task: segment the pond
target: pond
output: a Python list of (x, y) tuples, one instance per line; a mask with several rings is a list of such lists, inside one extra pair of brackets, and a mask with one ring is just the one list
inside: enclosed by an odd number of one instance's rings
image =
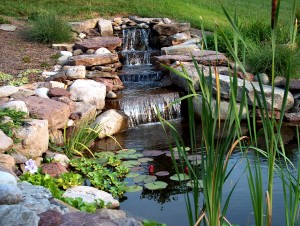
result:
[[(173, 226), (181, 226), (188, 225), (188, 220), (185, 205), (184, 187), (177, 182), (169, 179), (168, 177), (158, 179), (168, 183), (167, 189), (152, 191), (145, 189), (139, 192), (130, 193), (128, 191), (121, 200), (120, 209), (128, 213), (128, 215), (139, 219), (150, 219)], [(247, 176), (244, 172), (246, 165), (246, 161), (241, 152), (235, 150), (229, 162), (229, 168), (238, 161), (238, 163), (225, 184), (223, 192), (223, 199), (225, 199), (236, 182), (238, 182), (231, 199), (227, 214), (227, 219), (232, 223), (240, 225), (253, 225), (254, 223), (250, 194), (247, 180)], [(132, 128), (120, 134), (116, 135), (117, 140), (123, 148), (134, 149), (141, 151), (146, 150), (155, 150), (168, 151), (168, 146), (167, 137), (160, 123), (149, 123), (151, 124), (142, 125)], [(273, 226), (278, 226), (285, 225), (283, 194), (280, 178), (275, 173), (274, 184)], [(154, 161), (143, 164), (138, 170), (139, 174), (149, 174), (148, 168), (149, 164), (154, 166), (155, 172), (163, 170), (169, 171), (170, 175), (175, 173), (172, 163), (171, 158), (165, 154), (154, 157)], [(187, 134), (188, 134), (187, 127), (184, 120), (179, 119), (172, 121), (182, 136), (188, 141)], [(99, 150), (103, 149), (110, 150), (119, 148), (111, 139), (100, 140), (97, 144)], [(296, 150), (296, 145), (292, 144), (286, 149), (289, 150), (288, 155), (292, 162), (296, 163), (298, 158), (298, 153)], [(267, 183), (267, 162), (262, 157), (261, 162), (263, 179), (265, 186)], [(132, 179), (126, 179), (129, 185), (135, 184)], [(248, 155), (251, 161), (253, 154), (249, 151)], [(266, 191), (266, 186), (263, 191)], [(199, 204), (201, 205), (202, 199)]]

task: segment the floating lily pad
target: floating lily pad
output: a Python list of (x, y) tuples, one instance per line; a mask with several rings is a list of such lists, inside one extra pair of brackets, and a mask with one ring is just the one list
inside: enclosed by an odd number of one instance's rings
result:
[(146, 186), (144, 187), (150, 190), (155, 190), (164, 189), (166, 188), (168, 184), (162, 181), (154, 181), (156, 182), (147, 183), (143, 186)]
[(156, 172), (155, 175), (158, 176), (168, 176), (169, 174), (169, 172), (167, 171), (158, 171), (160, 172)]
[(124, 166), (129, 168), (140, 165), (141, 163), (137, 161), (133, 160), (129, 160), (127, 161), (123, 161), (121, 164), (121, 166)]
[(154, 182), (157, 178), (156, 176), (148, 175), (141, 175), (132, 179), (134, 180), (133, 181), (136, 183), (142, 182), (145, 183)]
[(141, 174), (135, 173), (128, 173), (126, 176), (126, 178), (133, 178), (138, 176)]
[[(176, 160), (180, 159), (179, 154), (178, 152), (174, 152), (174, 157)], [(166, 153), (166, 157), (167, 156), (171, 158), (172, 156), (171, 152), (167, 152), (169, 153)]]
[[(190, 149), (190, 147), (184, 147), (186, 148), (182, 147), (181, 146), (181, 150), (189, 151)], [(178, 152), (178, 148), (176, 147), (174, 147), (173, 150), (177, 152)]]
[[(194, 186), (194, 182), (196, 181), (190, 181), (188, 182), (187, 182), (186, 186), (193, 188)], [(203, 180), (198, 180), (198, 186), (199, 188), (203, 188)]]
[(159, 156), (164, 154), (164, 152), (159, 150), (145, 150), (141, 153), (145, 156), (152, 157)]
[(131, 168), (130, 167), (130, 172), (143, 172), (146, 170), (142, 167), (140, 166), (136, 166)]
[(139, 153), (130, 154), (120, 153), (122, 154), (118, 154), (117, 157), (120, 159), (137, 159), (141, 157), (143, 157), (143, 155)]
[(193, 155), (190, 155), (186, 158), (188, 158), (188, 160), (192, 161), (196, 161), (196, 160), (200, 162), (200, 161), (202, 157), (201, 155), (197, 154)]
[(138, 161), (142, 163), (144, 163), (149, 162), (154, 160), (151, 158), (143, 157), (145, 158), (139, 158)]
[(127, 186), (126, 188), (126, 192), (137, 192), (142, 190), (144, 188), (141, 186), (137, 185), (133, 185), (131, 186)]
[(171, 176), (170, 179), (176, 181), (180, 181), (189, 180), (190, 179), (188, 175), (184, 174), (178, 174), (180, 175), (174, 174), (176, 175)]
[(197, 160), (199, 161), (191, 161), (190, 164), (194, 166), (196, 166), (201, 165), (201, 161)]
[(96, 158), (97, 156), (97, 160), (96, 160), (98, 164), (103, 164), (108, 162), (109, 157), (114, 156), (114, 153), (110, 151), (104, 151), (102, 152), (98, 152), (94, 154), (95, 156)]
[(119, 154), (131, 154), (136, 153), (136, 150), (134, 149), (123, 149), (116, 152)]

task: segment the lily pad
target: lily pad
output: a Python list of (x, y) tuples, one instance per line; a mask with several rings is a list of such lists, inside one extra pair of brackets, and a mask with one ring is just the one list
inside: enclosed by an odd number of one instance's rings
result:
[(159, 156), (164, 154), (164, 152), (159, 150), (144, 150), (142, 153), (144, 156), (151, 157)]
[(103, 152), (98, 152), (94, 154), (95, 156), (96, 158), (97, 156), (97, 160), (96, 160), (98, 164), (103, 164), (108, 162), (109, 157), (114, 156), (114, 153), (110, 151), (105, 151)]
[(156, 182), (147, 183), (143, 186), (146, 186), (144, 187), (150, 190), (155, 190), (164, 189), (166, 188), (168, 184), (162, 181), (154, 181)]
[(133, 185), (131, 186), (127, 186), (126, 188), (126, 192), (137, 192), (142, 190), (144, 188), (141, 186), (137, 185)]
[[(174, 152), (174, 157), (176, 160), (180, 159), (179, 154), (178, 152)], [(166, 157), (167, 156), (171, 158), (172, 156), (171, 152), (167, 152), (169, 153), (166, 153)]]
[(130, 168), (135, 166), (139, 166), (141, 163), (137, 161), (133, 160), (129, 160), (127, 161), (123, 161), (121, 164), (121, 166), (124, 166)]
[(138, 176), (141, 174), (135, 173), (128, 173), (126, 176), (126, 178), (133, 178)]
[(148, 175), (140, 175), (140, 176), (133, 178), (133, 180), (135, 183), (144, 182), (142, 183), (147, 183), (154, 182), (157, 178), (156, 176)]
[(136, 150), (134, 149), (123, 149), (116, 152), (119, 154), (132, 154), (136, 152)]
[(184, 174), (178, 174), (180, 175), (174, 174), (176, 175), (171, 176), (170, 179), (176, 181), (180, 181), (189, 180), (190, 179), (188, 175)]
[(154, 160), (151, 158), (143, 157), (145, 158), (139, 158), (138, 161), (142, 163), (144, 163), (149, 162)]
[[(187, 186), (193, 188), (194, 186), (194, 182), (196, 181), (188, 181), (186, 185)], [(203, 180), (198, 180), (198, 187), (202, 189), (203, 187)]]
[(186, 158), (188, 158), (188, 160), (193, 161), (199, 161), (199, 163), (202, 158), (202, 156), (198, 154), (194, 154), (196, 155), (190, 155)]
[(160, 172), (156, 172), (155, 175), (158, 176), (168, 176), (169, 174), (169, 172), (167, 171), (158, 171)]
[(139, 166), (135, 166), (135, 167), (130, 168), (130, 172), (144, 172), (145, 171), (144, 167)]
[(196, 166), (201, 165), (201, 161), (197, 160), (199, 161), (191, 161), (190, 164), (194, 166)]
[(130, 154), (120, 153), (122, 154), (118, 154), (117, 157), (120, 159), (137, 159), (141, 157), (143, 157), (143, 155), (139, 153)]
[[(181, 150), (189, 151), (190, 149), (190, 147), (184, 147), (186, 148), (182, 147), (181, 146)], [(178, 152), (178, 148), (176, 147), (174, 147), (173, 150), (177, 152)]]

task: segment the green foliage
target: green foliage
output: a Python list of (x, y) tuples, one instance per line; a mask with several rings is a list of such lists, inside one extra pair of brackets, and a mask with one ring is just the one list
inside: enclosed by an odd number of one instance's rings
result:
[(35, 76), (41, 73), (42, 71), (38, 69), (28, 69), (26, 70), (14, 77), (10, 80), (8, 81), (8, 85), (16, 86), (20, 86), (28, 83), (29, 81), (29, 76)]
[(12, 78), (13, 80), (13, 76), (9, 74), (4, 73), (0, 71), (0, 83), (3, 82), (7, 82), (11, 80)]
[(168, 225), (164, 224), (157, 222), (153, 220), (143, 220), (142, 222), (144, 226), (166, 226)]
[[(14, 129), (16, 129), (20, 127), (23, 124), (26, 117), (26, 112), (18, 111), (12, 109), (4, 108), (0, 108), (0, 128), (5, 134), (13, 139), (16, 143), (17, 141), (14, 137)], [(9, 117), (8, 121), (7, 119), (6, 121), (5, 117)]]
[(66, 190), (71, 187), (82, 185), (83, 181), (82, 175), (70, 172), (69, 173), (65, 173), (61, 174), (57, 180), (57, 186), (63, 188), (65, 190)]
[(87, 212), (93, 213), (96, 212), (97, 209), (103, 208), (105, 207), (104, 202), (104, 201), (99, 199), (95, 202), (91, 203), (84, 202), (82, 198), (79, 197), (75, 198), (71, 198), (61, 197), (61, 200), (78, 209), (82, 211)]
[(30, 56), (25, 55), (25, 56), (22, 57), (22, 61), (25, 63), (30, 63), (31, 61), (31, 60)]
[(26, 33), (27, 36), (30, 40), (45, 43), (66, 42), (70, 41), (72, 36), (71, 33), (71, 29), (69, 25), (60, 18), (55, 15), (49, 14), (39, 14), (34, 17), (31, 21), (32, 27)]
[(1, 16), (0, 17), (0, 24), (10, 24), (10, 21), (5, 18)]
[(111, 160), (105, 163), (100, 159), (93, 159), (79, 158), (71, 160), (70, 164), (78, 173), (82, 174), (83, 177), (88, 178), (93, 187), (97, 188), (101, 190), (104, 190), (110, 193), (115, 197), (122, 196), (126, 189), (126, 183), (121, 181), (126, 175), (129, 171), (127, 167), (121, 166), (121, 161), (112, 156), (108, 158)]

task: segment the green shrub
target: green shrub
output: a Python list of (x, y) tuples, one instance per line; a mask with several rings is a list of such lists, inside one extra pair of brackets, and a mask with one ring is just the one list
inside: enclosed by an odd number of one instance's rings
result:
[(0, 24), (10, 24), (10, 21), (5, 18), (1, 16), (0, 17)]
[(31, 27), (26, 34), (26, 35), (30, 40), (45, 43), (66, 42), (70, 41), (71, 37), (72, 37), (71, 33), (71, 29), (70, 27), (66, 22), (54, 15), (49, 14), (47, 15), (39, 15), (35, 16), (31, 22), (32, 26)]

